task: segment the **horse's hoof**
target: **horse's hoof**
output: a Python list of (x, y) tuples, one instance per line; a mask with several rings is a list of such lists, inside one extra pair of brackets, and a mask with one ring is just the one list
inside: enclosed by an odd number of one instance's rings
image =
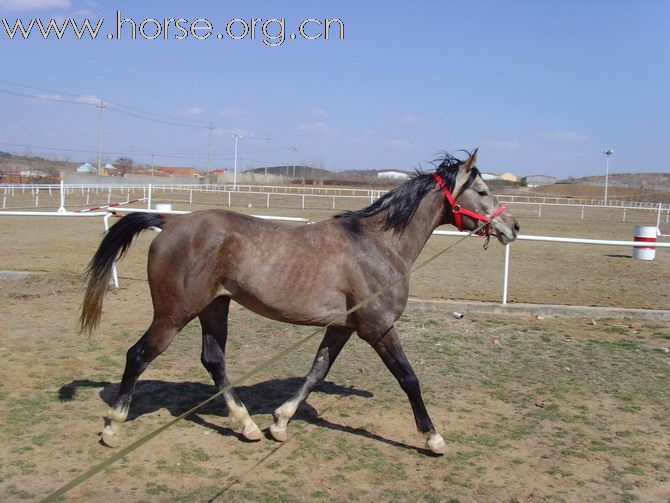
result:
[(279, 442), (286, 442), (288, 438), (287, 432), (285, 428), (283, 429), (279, 427), (275, 424), (272, 424), (269, 429), (273, 439)]
[(112, 448), (117, 448), (120, 444), (120, 436), (118, 432), (113, 431), (112, 427), (108, 425), (104, 427), (104, 428), (100, 435), (101, 437), (101, 443), (106, 446)]
[(438, 434), (439, 435), (433, 435), (429, 437), (427, 441), (427, 445), (431, 452), (437, 455), (442, 455), (446, 454), (447, 450), (447, 446), (445, 442), (442, 437)]
[(246, 426), (243, 431), (243, 435), (246, 440), (254, 442), (262, 440), (262, 433), (256, 424), (252, 424)]

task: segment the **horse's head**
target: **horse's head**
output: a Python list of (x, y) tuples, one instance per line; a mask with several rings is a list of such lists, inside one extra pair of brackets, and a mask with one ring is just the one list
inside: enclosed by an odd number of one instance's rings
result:
[(500, 205), (495, 197), (490, 192), (476, 167), (477, 149), (464, 161), (454, 162), (454, 158), (449, 158), (439, 165), (434, 175), (435, 179), (445, 196), (447, 207), (445, 214), (445, 223), (455, 224), (460, 230), (471, 231), (481, 228), (480, 234), (489, 235), (494, 235), (501, 243), (506, 244), (516, 239), (519, 231), (519, 223), (505, 207)]

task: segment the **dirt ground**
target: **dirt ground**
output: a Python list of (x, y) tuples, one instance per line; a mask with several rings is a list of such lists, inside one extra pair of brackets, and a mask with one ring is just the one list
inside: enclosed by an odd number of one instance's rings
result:
[[(212, 403), (66, 494), (67, 502), (125, 498), (132, 501), (670, 501), (670, 323), (633, 320), (546, 319), (518, 316), (453, 318), (450, 314), (410, 307), (397, 325), (407, 352), (419, 376), (431, 416), (449, 444), (446, 457), (429, 456), (414, 426), (409, 403), (370, 347), (353, 338), (320, 389), (312, 395), (289, 426), (289, 442), (244, 443), (220, 400)], [(126, 351), (147, 327), (151, 312), (144, 266), (152, 232), (141, 235), (119, 268), (122, 289), (108, 293), (100, 332), (90, 338), (77, 334), (76, 323), (82, 292), (79, 275), (102, 238), (102, 219), (1, 218), (0, 270), (22, 271), (30, 274), (0, 281), (0, 500), (9, 501), (40, 499), (116, 452), (97, 444), (103, 418), (118, 386)], [(519, 242), (512, 245), (511, 301), (668, 309), (670, 276), (670, 251), (660, 250), (654, 262), (632, 260), (628, 249)], [(189, 409), (215, 391), (201, 363), (199, 327), (192, 323), (143, 375), (124, 430), (125, 446)], [(413, 277), (412, 296), (499, 302), (502, 282), (502, 248), (493, 242), (486, 252), (474, 237)], [(649, 214), (600, 213), (595, 210), (582, 221), (578, 210), (544, 207), (512, 206), (526, 234), (631, 240), (633, 223), (653, 223)], [(313, 330), (268, 321), (236, 306), (231, 313), (229, 370), (232, 380)], [(298, 387), (319, 343), (318, 335), (296, 352), (238, 386), (241, 395), (261, 429), (271, 424), (271, 412)], [(255, 199), (247, 212), (326, 218), (331, 209), (262, 208)], [(451, 243), (454, 238), (432, 237), (423, 257)], [(201, 201), (194, 209), (213, 205), (216, 201)]]

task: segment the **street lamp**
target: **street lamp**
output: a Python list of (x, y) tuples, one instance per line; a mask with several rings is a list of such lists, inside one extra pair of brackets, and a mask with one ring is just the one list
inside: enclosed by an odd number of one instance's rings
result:
[(609, 166), (609, 162), (610, 156), (615, 152), (611, 149), (604, 149), (600, 152), (606, 156), (606, 170), (605, 185), (604, 204), (607, 205), (608, 199), (608, 182)]
[(236, 133), (233, 135), (234, 141), (234, 171), (233, 190), (237, 190), (237, 170), (238, 150), (238, 142), (241, 137), (242, 139), (242, 136)]

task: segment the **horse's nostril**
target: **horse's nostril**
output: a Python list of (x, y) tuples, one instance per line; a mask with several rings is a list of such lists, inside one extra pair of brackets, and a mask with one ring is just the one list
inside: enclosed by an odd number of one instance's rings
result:
[(514, 236), (517, 236), (519, 234), (520, 228), (519, 224), (517, 223), (516, 222), (513, 226), (513, 230)]

